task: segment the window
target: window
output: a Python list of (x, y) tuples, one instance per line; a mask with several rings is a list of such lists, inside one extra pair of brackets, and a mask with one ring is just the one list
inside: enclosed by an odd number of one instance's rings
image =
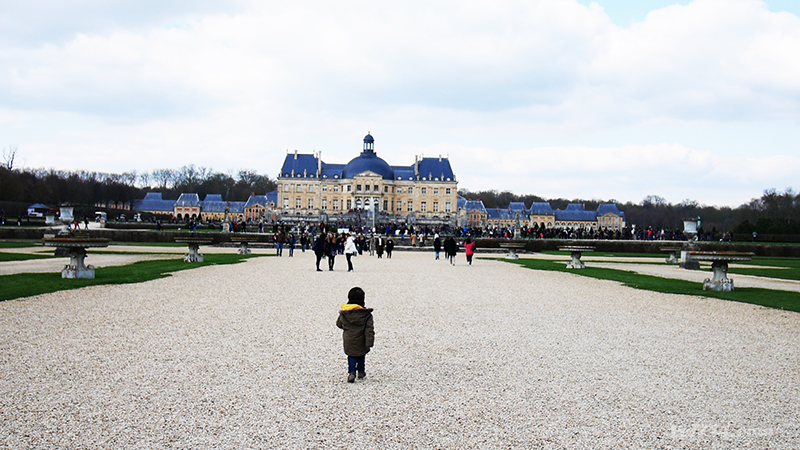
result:
[(290, 185), (286, 184), (284, 186), (284, 192), (289, 192), (290, 188)]
[(301, 204), (301, 198), (296, 198), (295, 204), (295, 208), (298, 209), (300, 209), (302, 207)]
[(427, 208), (427, 203), (426, 201), (422, 201), (421, 204), (421, 212), (426, 212)]
[(313, 209), (314, 205), (313, 207), (313, 199), (308, 199), (308, 209)]
[(435, 195), (439, 195), (439, 188), (434, 188), (434, 190), (433, 194)]
[(434, 213), (439, 212), (439, 202), (433, 202), (433, 211)]
[(426, 195), (427, 193), (427, 188), (423, 187), (422, 189), (421, 187), (421, 193), (422, 195)]
[(366, 192), (370, 191), (370, 185), (365, 185), (364, 187)]
[(362, 184), (361, 186), (360, 184), (356, 186), (356, 191), (362, 191)]
[(451, 202), (446, 202), (445, 205), (445, 212), (450, 213), (451, 211)]
[(327, 199), (322, 199), (322, 210), (327, 210)]
[(383, 210), (387, 210), (389, 209), (388, 206), (389, 206), (388, 204), (388, 200), (384, 200), (383, 203)]
[(323, 185), (322, 188), (322, 192), (327, 192), (328, 188), (327, 190), (327, 185)]
[(334, 199), (333, 202), (333, 210), (338, 210), (339, 205), (339, 201), (336, 199)]
[(347, 185), (347, 192), (351, 192), (351, 190), (352, 186), (351, 185)]
[(402, 211), (402, 206), (400, 201), (398, 201), (396, 208), (397, 211), (400, 212)]
[(409, 212), (413, 212), (413, 201), (409, 201), (407, 207), (407, 211)]
[(451, 188), (446, 188), (446, 195), (449, 195), (447, 196), (451, 195)]
[(314, 185), (312, 184), (313, 185), (309, 185), (308, 190), (308, 192), (314, 192)]
[(288, 209), (289, 207), (289, 198), (283, 198), (283, 205), (284, 209)]
[[(346, 208), (349, 209), (347, 210), (352, 209), (352, 200), (350, 199), (349, 198), (346, 202)], [(349, 186), (348, 187), (349, 189)]]
[(388, 186), (384, 186), (384, 193), (388, 193), (388, 191), (389, 187)]
[(408, 187), (408, 192), (409, 194), (413, 193), (413, 189), (412, 187)]
[(380, 190), (378, 185), (374, 185), (373, 187), (373, 191), (375, 192), (379, 192)]
[(339, 192), (339, 186), (334, 186), (333, 189), (334, 192)]

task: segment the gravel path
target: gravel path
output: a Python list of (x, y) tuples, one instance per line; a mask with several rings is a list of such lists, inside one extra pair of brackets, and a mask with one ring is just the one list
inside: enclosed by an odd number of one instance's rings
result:
[[(477, 260), (474, 266), (451, 266), (427, 253), (396, 252), (393, 260), (357, 257), (355, 273), (346, 273), (344, 257), (337, 259), (337, 272), (314, 272), (312, 254), (298, 252), (295, 258), (257, 258), (242, 264), (200, 268), (138, 285), (92, 287), (0, 303), (0, 448), (236, 448), (797, 448), (800, 444), (800, 314), (698, 297), (649, 293), (570, 274), (533, 271), (502, 262)], [(365, 289), (367, 306), (375, 308), (376, 347), (367, 357), (367, 379), (353, 384), (345, 383), (346, 363), (335, 318), (349, 288), (358, 285)]]

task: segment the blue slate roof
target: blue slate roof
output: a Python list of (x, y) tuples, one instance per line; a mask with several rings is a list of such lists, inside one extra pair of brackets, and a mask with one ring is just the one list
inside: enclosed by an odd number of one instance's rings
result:
[(270, 202), (275, 205), (279, 204), (278, 203), (278, 196), (277, 189), (266, 194), (265, 196), (268, 202)]
[(468, 200), (465, 198), (459, 195), (457, 197), (457, 209), (459, 209), (463, 208), (466, 204)]
[(404, 167), (406, 166), (397, 166), (393, 167), (395, 178), (395, 180), (410, 180), (414, 179), (414, 167), (412, 166)]
[(317, 154), (305, 154), (295, 153), (287, 154), (279, 174), (279, 178), (317, 178), (318, 167), (320, 171), (319, 177), (331, 179), (349, 179), (358, 174), (367, 171), (371, 171), (380, 175), (385, 179), (400, 180), (412, 180), (418, 175), (420, 179), (436, 181), (456, 181), (448, 158), (439, 157), (435, 158), (423, 158), (413, 165), (407, 166), (391, 166), (376, 154), (373, 147), (375, 138), (368, 134), (364, 139), (364, 149), (360, 155), (345, 164), (328, 164), (320, 160)]
[(516, 218), (516, 213), (508, 210), (508, 209), (490, 208), (486, 210), (489, 219), (502, 220), (512, 220)]
[(607, 203), (605, 204), (601, 204), (598, 206), (597, 215), (599, 216), (603, 216), (607, 214), (615, 214), (620, 217), (625, 218), (624, 213), (619, 210), (616, 204)]
[(555, 213), (555, 219), (559, 221), (595, 221), (598, 214), (594, 211), (578, 210), (556, 210)]
[(224, 213), (226, 205), (226, 202), (222, 201), (202, 201), (201, 212), (206, 213)]
[(249, 198), (246, 203), (244, 207), (244, 208), (248, 208), (254, 205), (260, 205), (266, 207), (268, 201), (266, 195), (254, 195)]
[(566, 210), (569, 211), (584, 211), (585, 209), (584, 205), (583, 204), (575, 203), (571, 203), (567, 205)]
[(509, 206), (509, 210), (516, 212), (524, 213), (528, 210), (523, 202), (510, 202)]
[(162, 193), (158, 192), (150, 192), (145, 195), (144, 199), (138, 200), (134, 200), (132, 203), (132, 210), (151, 211), (171, 212), (174, 210), (175, 200), (164, 200), (162, 197)]
[(318, 165), (318, 158), (312, 154), (287, 154), (281, 170), (280, 177), (300, 177), (315, 178), (316, 176)]
[(553, 215), (554, 211), (549, 202), (533, 202), (528, 212), (531, 215)]
[(204, 200), (204, 202), (222, 202), (224, 201), (221, 194), (207, 194)]
[(456, 181), (448, 158), (422, 158), (419, 162), (419, 176), (427, 178), (428, 180), (441, 181)]
[(464, 207), (465, 211), (478, 210), (484, 213), (488, 213), (482, 201), (480, 200), (470, 200), (465, 203)]
[(198, 194), (192, 193), (187, 194), (183, 192), (175, 202), (175, 206), (200, 206), (200, 202)]
[(242, 214), (244, 213), (244, 209), (246, 202), (229, 202), (229, 212), (233, 214)]
[(346, 165), (340, 164), (327, 164), (323, 163), (322, 168), (322, 178), (333, 179), (337, 179), (342, 177), (342, 172), (345, 166)]
[[(394, 180), (394, 172), (392, 168), (386, 161), (381, 158), (373, 151), (369, 150), (365, 150), (357, 157), (348, 162), (341, 172), (341, 177), (349, 179), (362, 172), (369, 171), (379, 174), (383, 179)], [(368, 137), (372, 138), (369, 134)]]

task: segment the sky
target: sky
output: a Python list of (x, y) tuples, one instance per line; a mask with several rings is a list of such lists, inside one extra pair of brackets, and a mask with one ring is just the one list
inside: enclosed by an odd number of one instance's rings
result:
[(320, 152), (325, 163), (345, 163), (359, 154), (367, 131), (375, 137), (375, 152), (392, 166), (411, 165), (417, 156), (448, 156), (461, 188), (475, 191), (492, 189), (557, 198), (638, 202), (653, 194), (675, 204), (688, 199), (706, 205), (735, 207), (761, 196), (766, 189), (800, 189), (800, 0), (596, 0), (329, 2), (97, 0), (50, 1), (0, 2), (0, 148), (17, 147), (16, 167), (142, 173), (192, 164), (235, 175), (241, 169), (276, 177), (287, 152)]

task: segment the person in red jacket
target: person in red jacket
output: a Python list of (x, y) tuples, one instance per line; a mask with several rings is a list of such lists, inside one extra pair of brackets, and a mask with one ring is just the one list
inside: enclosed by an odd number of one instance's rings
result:
[(471, 267), (472, 263), (473, 256), (475, 252), (475, 243), (469, 238), (467, 238), (465, 242), (465, 251), (467, 262)]

